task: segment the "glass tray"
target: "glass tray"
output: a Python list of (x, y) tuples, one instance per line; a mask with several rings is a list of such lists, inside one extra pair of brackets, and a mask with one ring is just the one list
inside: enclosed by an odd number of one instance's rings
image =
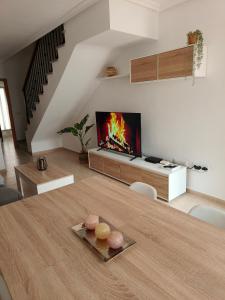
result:
[[(118, 255), (126, 250), (131, 246), (136, 243), (133, 239), (131, 239), (126, 235), (123, 232), (124, 242), (123, 246), (117, 249), (111, 249), (108, 245), (107, 241), (105, 240), (100, 240), (96, 239), (94, 232), (95, 231), (88, 230), (85, 226), (83, 222), (79, 224), (72, 227), (72, 231), (85, 243), (89, 246), (91, 250), (97, 254), (102, 260), (106, 262), (110, 260), (114, 257)], [(114, 226), (101, 217), (99, 217), (99, 222), (102, 223), (102, 222), (106, 223), (110, 226), (111, 230), (117, 230)]]

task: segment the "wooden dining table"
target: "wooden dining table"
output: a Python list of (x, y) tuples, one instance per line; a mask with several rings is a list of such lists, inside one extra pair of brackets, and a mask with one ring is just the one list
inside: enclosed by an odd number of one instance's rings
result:
[[(225, 232), (211, 225), (207, 224), (164, 204), (149, 199), (112, 180), (99, 175), (82, 180), (75, 184), (0, 207), (0, 271), (7, 285), (13, 300), (31, 300), (128, 299), (177, 299), (182, 300), (209, 299), (216, 300), (225, 299)], [(89, 249), (71, 230), (73, 226), (84, 221), (85, 217), (90, 213), (99, 215), (136, 241), (128, 250), (108, 262), (104, 262)]]

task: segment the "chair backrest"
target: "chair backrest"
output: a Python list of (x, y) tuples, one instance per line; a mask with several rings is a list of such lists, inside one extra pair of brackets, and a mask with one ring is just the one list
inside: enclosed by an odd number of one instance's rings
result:
[(12, 300), (12, 299), (7, 286), (1, 274), (0, 275), (0, 299), (3, 300)]
[(194, 206), (189, 212), (190, 215), (206, 222), (216, 226), (220, 228), (225, 229), (225, 211), (211, 207), (203, 205), (196, 205), (198, 206)]
[(157, 193), (156, 189), (152, 186), (141, 182), (133, 182), (135, 183), (131, 184), (129, 188), (132, 190), (145, 195), (149, 197), (151, 199), (156, 200), (157, 198)]
[(3, 176), (0, 175), (0, 187), (5, 185), (5, 181), (3, 177)]
[(4, 187), (0, 187), (0, 206), (4, 205), (17, 201), (21, 199), (21, 195), (18, 191), (11, 188)]

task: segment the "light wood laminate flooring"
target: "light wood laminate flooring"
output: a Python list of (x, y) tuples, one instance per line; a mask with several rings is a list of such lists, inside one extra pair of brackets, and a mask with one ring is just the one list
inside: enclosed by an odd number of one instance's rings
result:
[[(75, 182), (96, 175), (96, 172), (89, 169), (87, 164), (80, 164), (77, 154), (69, 150), (65, 149), (57, 149), (57, 150), (48, 152), (45, 156), (47, 157), (48, 162), (50, 162), (61, 168), (74, 174)], [(12, 139), (11, 137), (6, 137), (3, 144), (3, 149), (5, 158), (6, 166), (6, 171), (2, 171), (0, 172), (5, 178), (6, 185), (13, 188), (17, 188), (15, 174), (14, 170), (14, 166), (26, 163), (33, 160), (36, 160), (36, 156), (30, 155), (26, 150), (25, 144), (20, 143), (19, 148), (15, 150)], [(187, 193), (183, 195), (170, 202), (169, 205), (173, 207), (182, 211), (187, 212), (194, 206), (198, 204), (204, 204), (219, 208), (225, 209), (225, 201), (219, 202), (212, 198), (194, 194), (190, 193)], [(116, 181), (118, 185), (125, 185), (117, 181)], [(164, 201), (165, 205), (168, 204)], [(114, 179), (109, 179), (114, 181)]]

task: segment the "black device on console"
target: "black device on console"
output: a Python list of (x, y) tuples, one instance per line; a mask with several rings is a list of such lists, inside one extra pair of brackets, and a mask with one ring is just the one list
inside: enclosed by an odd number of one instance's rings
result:
[(177, 165), (169, 164), (171, 165), (165, 165), (164, 168), (172, 169), (177, 167)]
[(147, 157), (146, 156), (145, 161), (155, 164), (156, 164), (160, 163), (162, 160), (162, 158), (161, 158), (150, 156), (151, 157)]

